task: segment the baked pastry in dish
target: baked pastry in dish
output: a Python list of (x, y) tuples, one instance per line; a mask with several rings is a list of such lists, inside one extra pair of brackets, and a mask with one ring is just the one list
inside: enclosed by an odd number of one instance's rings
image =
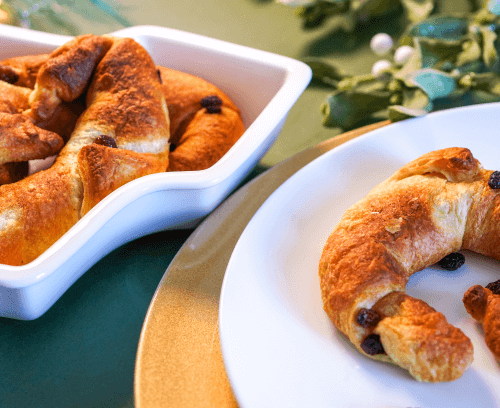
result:
[[(223, 92), (199, 78), (155, 65), (147, 51), (133, 39), (108, 36), (83, 35), (76, 38), (47, 55), (19, 57), (0, 62), (0, 89), (4, 91), (0, 99), (0, 184), (0, 252), (0, 263), (11, 265), (24, 265), (39, 256), (107, 195), (131, 180), (150, 174), (168, 171), (202, 170), (209, 167), (222, 157), (244, 132), (239, 111)], [(26, 176), (29, 171), (27, 162), (58, 154), (50, 168)]]

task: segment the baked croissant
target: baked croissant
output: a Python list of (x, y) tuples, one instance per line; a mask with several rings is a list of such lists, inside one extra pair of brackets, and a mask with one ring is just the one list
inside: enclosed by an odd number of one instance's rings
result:
[[(11, 67), (1, 62), (0, 67), (0, 91), (0, 185), (15, 182), (27, 176), (29, 168), (27, 161), (46, 158), (59, 152), (70, 135), (78, 117), (85, 110), (82, 101), (76, 101), (69, 104), (63, 103), (58, 106), (50, 117), (46, 120), (32, 118), (28, 113), (31, 106), (29, 101), (32, 91), (27, 87), (15, 85), (23, 83), (16, 72), (11, 75), (6, 74)], [(28, 59), (21, 57), (22, 65), (34, 64), (38, 66), (40, 58)], [(16, 59), (6, 60), (15, 63)], [(30, 73), (36, 72), (31, 68)]]
[(405, 287), (411, 275), (437, 262), (451, 253), (465, 248), (500, 260), (500, 191), (489, 186), (491, 171), (485, 170), (467, 148), (449, 148), (428, 153), (407, 164), (346, 211), (326, 242), (319, 265), (319, 273), (324, 309), (337, 328), (344, 333), (359, 351), (370, 358), (393, 363), (407, 370), (417, 380), (431, 382), (449, 381), (459, 378), (473, 360), (473, 345), (463, 332), (448, 323), (445, 316), (422, 301), (405, 294)]
[[(165, 67), (157, 66), (158, 73), (169, 112), (171, 127), (171, 152), (168, 171), (190, 171), (207, 169), (220, 160), (242, 135), (245, 130), (239, 110), (227, 95), (214, 85), (199, 77)], [(49, 58), (49, 54), (17, 57), (0, 62), (0, 79), (10, 80), (17, 88), (26, 95), (22, 105), (24, 110), (28, 108), (27, 102), (30, 92), (25, 87), (34, 89), (38, 73)], [(76, 120), (84, 109), (84, 104), (80, 100), (59, 104), (59, 111), (47, 122), (38, 117), (35, 121), (37, 126), (56, 133), (67, 140), (74, 127)], [(13, 99), (13, 95), (8, 95), (4, 98), (7, 104)], [(68, 44), (65, 48), (72, 48)], [(17, 103), (17, 110), (21, 109)]]
[(239, 110), (225, 93), (212, 84), (198, 77), (175, 70), (157, 66), (169, 112), (171, 125), (171, 151), (168, 171), (187, 171), (207, 169), (217, 162), (236, 142), (245, 131)]
[(500, 280), (484, 287), (480, 285), (475, 285), (468, 289), (463, 298), (463, 302), (469, 314), (476, 320), (483, 325), (486, 344), (495, 357), (500, 361)]
[(79, 118), (70, 138), (50, 168), (27, 177), (15, 183), (0, 186), (0, 263), (12, 265), (23, 265), (35, 259), (58, 239), (105, 196), (132, 179), (148, 174), (164, 171), (168, 168), (169, 138), (169, 115), (154, 62), (146, 51), (132, 39), (103, 36), (82, 36), (55, 50), (38, 71), (36, 84), (29, 98), (30, 108), (22, 114), (35, 121), (50, 121), (58, 112), (63, 104), (77, 100), (85, 91), (86, 110)]

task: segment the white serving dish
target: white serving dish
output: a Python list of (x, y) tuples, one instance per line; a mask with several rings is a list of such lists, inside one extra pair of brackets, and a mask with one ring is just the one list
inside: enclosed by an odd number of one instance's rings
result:
[[(118, 189), (102, 201), (44, 253), (31, 263), (23, 266), (0, 265), (0, 316), (26, 320), (38, 318), (86, 271), (96, 262), (117, 247), (138, 237), (163, 230), (194, 226), (223, 200), (254, 167), (276, 139), (289, 111), (311, 80), (311, 72), (308, 66), (290, 58), (177, 30), (153, 26), (139, 26), (116, 31), (112, 35), (133, 38), (147, 49), (157, 64), (200, 76), (222, 89), (241, 110), (246, 132), (227, 154), (216, 164), (207, 170), (192, 172), (155, 174), (138, 179)], [(72, 38), (8, 26), (0, 25), (0, 59), (17, 56), (49, 52)]]

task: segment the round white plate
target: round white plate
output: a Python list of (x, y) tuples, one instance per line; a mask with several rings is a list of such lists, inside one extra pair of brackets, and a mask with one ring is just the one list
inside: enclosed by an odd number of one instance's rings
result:
[(468, 147), (487, 169), (500, 169), (500, 104), (489, 104), (446, 111), (390, 125), (349, 142), (323, 155), (294, 175), (267, 200), (247, 226), (236, 246), (228, 266), (223, 285), (220, 306), (220, 332), (223, 356), (231, 385), (242, 408), (290, 407), (495, 407), (500, 406), (500, 366), (485, 345), (482, 330), (467, 313), (462, 303), (463, 293), (474, 284), (485, 285), (500, 278), (500, 266), (498, 261), (467, 252), (465, 266), (453, 273), (431, 267), (412, 276), (407, 287), (408, 294), (422, 299), (446, 315), (450, 323), (461, 328), (471, 339), (474, 345), (474, 362), (461, 378), (453, 382), (436, 384), (420, 383), (399, 367), (371, 360), (357, 352), (330, 322), (322, 308), (318, 274), (318, 263), (325, 241), (345, 210), (407, 162), (429, 151), (452, 146)]

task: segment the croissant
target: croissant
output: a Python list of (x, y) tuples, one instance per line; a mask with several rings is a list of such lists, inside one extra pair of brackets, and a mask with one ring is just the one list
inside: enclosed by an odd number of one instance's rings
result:
[(489, 182), (493, 172), (484, 169), (467, 148), (449, 148), (428, 153), (407, 164), (346, 211), (326, 242), (319, 264), (319, 275), (324, 309), (334, 324), (361, 353), (373, 359), (393, 363), (407, 370), (416, 380), (430, 382), (450, 381), (460, 377), (473, 360), (473, 345), (461, 330), (450, 325), (443, 314), (435, 310), (423, 301), (405, 294), (405, 287), (411, 275), (437, 262), (449, 254), (465, 248), (500, 260), (500, 190), (489, 186)]
[[(49, 54), (11, 58), (0, 62), (0, 116), (0, 184), (10, 184), (0, 188), (0, 263), (22, 265), (36, 258), (109, 193), (131, 180), (148, 174), (166, 171), (203, 170), (215, 164), (243, 134), (244, 128), (239, 110), (221, 90), (201, 78), (174, 70), (153, 65), (145, 50), (132, 40), (101, 36), (86, 35), (77, 37)], [(49, 158), (60, 151), (59, 156), (51, 168), (26, 178), (34, 159)]]
[[(207, 169), (221, 159), (243, 134), (245, 130), (240, 111), (226, 94), (214, 85), (196, 76), (165, 67), (157, 66), (162, 91), (166, 101), (169, 113), (171, 130), (171, 152), (167, 171), (191, 171)], [(35, 88), (37, 74), (50, 57), (48, 54), (12, 58), (0, 62), (0, 78), (9, 79), (19, 92), (23, 92), (24, 104), (16, 103), (18, 107), (22, 105), (23, 110), (28, 108), (29, 90), (21, 87)], [(58, 112), (53, 115), (53, 119), (45, 122), (38, 117), (35, 121), (36, 125), (62, 136), (64, 140), (68, 139), (77, 119), (84, 110), (84, 105), (79, 99), (70, 103), (64, 102), (60, 104)], [(11, 94), (3, 98), (8, 104), (15, 97)], [(72, 48), (72, 44), (67, 44), (65, 48)]]
[(34, 122), (50, 122), (58, 113), (64, 103), (72, 103), (85, 93), (86, 109), (79, 117), (74, 130), (52, 166), (12, 184), (0, 185), (0, 263), (12, 265), (23, 265), (35, 259), (58, 239), (105, 196), (132, 179), (148, 174), (164, 171), (168, 168), (169, 140), (169, 116), (155, 64), (147, 52), (132, 39), (90, 35), (78, 37), (54, 51), (39, 69), (34, 89), (29, 96), (29, 108), (22, 113), (23, 119), (28, 118)]
[(480, 285), (475, 285), (468, 289), (463, 298), (463, 302), (469, 314), (476, 320), (483, 325), (485, 336), (485, 341), (488, 347), (496, 358), (500, 361), (500, 280), (483, 287)]
[(196, 76), (163, 67), (158, 67), (160, 77), (170, 116), (171, 144), (171, 151), (168, 171), (187, 171), (207, 169), (220, 160), (244, 133), (244, 127), (239, 110), (226, 94), (212, 84)]

